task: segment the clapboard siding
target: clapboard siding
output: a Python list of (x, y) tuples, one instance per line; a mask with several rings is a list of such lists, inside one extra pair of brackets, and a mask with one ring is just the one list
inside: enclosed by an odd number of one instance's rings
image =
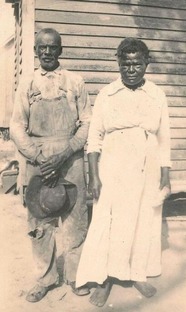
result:
[(180, 150), (179, 151), (175, 149), (176, 150), (172, 149), (171, 152), (171, 156), (172, 160), (186, 160), (186, 149)]
[[(92, 47), (90, 48), (109, 49), (115, 49), (124, 37), (131, 35), (130, 31), (123, 33), (123, 36), (120, 38), (103, 37), (89, 36), (77, 36), (79, 35), (74, 36), (70, 36), (65, 33), (62, 33), (64, 47), (68, 47), (66, 46), (73, 47), (85, 48)], [(163, 41), (161, 43), (161, 40), (157, 41), (151, 39), (145, 39), (145, 34), (144, 36), (140, 38), (150, 47), (152, 51), (154, 50), (162, 52), (165, 51), (170, 52), (183, 53), (185, 50), (185, 42), (181, 42), (177, 43), (171, 41), (167, 42)], [(59, 31), (60, 26), (58, 27), (59, 24), (52, 24), (42, 23), (39, 28), (37, 23), (36, 28), (37, 31), (45, 27), (52, 27)]]
[[(81, 71), (93, 71), (97, 72), (98, 71), (111, 73), (109, 72), (114, 72), (118, 73), (118, 66), (116, 61), (109, 61), (105, 60), (101, 61), (95, 60), (91, 60), (63, 59), (62, 61), (64, 67), (70, 69), (68, 70)], [(181, 64), (176, 64), (176, 67), (174, 64), (170, 64), (166, 63), (162, 65), (162, 63), (158, 64), (159, 63), (151, 63), (147, 69), (147, 73), (151, 73), (153, 78), (153, 74), (165, 74), (169, 75), (170, 74), (185, 75), (186, 73), (186, 63), (185, 65)], [(40, 65), (39, 64), (36, 58), (36, 66)], [(184, 77), (180, 77), (180, 79), (184, 79)], [(167, 84), (167, 82), (165, 79), (165, 84)]]
[[(120, 16), (111, 14), (101, 14), (78, 12), (67, 12), (69, 13), (58, 11), (48, 11), (36, 10), (36, 20), (43, 22), (52, 22), (59, 23), (70, 33), (74, 33), (74, 25), (85, 26), (89, 26), (86, 30), (93, 34), (97, 31), (97, 35), (103, 35), (103, 32), (105, 32), (105, 36), (110, 36), (109, 31), (109, 26), (112, 26), (113, 35), (117, 36), (117, 37), (122, 35), (123, 27), (130, 28), (131, 31), (136, 28), (136, 26), (141, 28), (140, 31), (144, 29), (150, 29), (155, 30), (154, 35), (158, 35), (159, 40), (160, 35), (165, 33), (165, 36), (169, 34), (172, 39), (177, 32), (178, 38), (174, 38), (174, 40), (179, 40), (184, 41), (184, 38), (181, 39), (182, 32), (185, 28), (185, 20), (175, 20), (173, 24), (171, 19), (157, 18), (150, 18), (146, 16), (128, 16), (124, 14)], [(81, 33), (85, 31), (82, 27), (78, 27), (77, 32)], [(96, 29), (91, 27), (91, 30), (89, 25), (96, 26)], [(179, 36), (179, 31), (181, 31)]]
[(48, 0), (44, 2), (41, 0), (37, 0), (37, 9), (44, 9), (64, 11), (68, 11), (72, 12), (72, 7), (74, 11), (81, 12), (93, 12), (97, 14), (100, 13), (109, 13), (119, 15), (123, 15), (124, 13), (127, 15), (139, 16), (144, 15), (142, 16), (160, 17), (172, 19), (172, 18), (176, 19), (178, 15), (179, 19), (185, 19), (184, 11), (186, 8), (185, 0), (181, 1), (177, 4), (173, 1), (161, 1), (163, 0), (157, 1), (151, 1), (147, 0), (141, 1), (142, 0), (136, 1), (130, 1), (130, 5), (128, 0), (116, 1), (97, 1), (93, 0), (87, 1), (52, 1)]
[[(63, 52), (63, 59), (79, 59), (100, 60), (105, 60), (105, 59), (109, 61), (113, 60), (117, 60), (116, 59), (115, 53), (116, 53), (115, 49), (109, 49), (105, 50), (105, 49), (88, 48), (84, 47), (83, 49), (78, 47), (71, 47), (65, 46), (65, 48)], [(177, 64), (183, 64), (183, 66), (186, 62), (186, 53), (180, 53), (168, 52), (162, 51), (164, 52), (159, 52), (153, 51), (153, 54), (151, 51), (151, 62), (160, 63), (167, 63), (172, 64), (170, 63)]]
[[(65, 68), (79, 73), (85, 80), (90, 96), (92, 105), (93, 105), (97, 94), (102, 87), (114, 80), (118, 77), (118, 67), (116, 57), (116, 49), (121, 40), (128, 36), (134, 36), (143, 40), (147, 44), (151, 51), (151, 63), (148, 67), (146, 77), (153, 81), (163, 89), (167, 96), (169, 108), (171, 133), (171, 155), (172, 161), (171, 178), (176, 179), (186, 179), (186, 52), (185, 48), (186, 44), (186, 1), (160, 0), (132, 0), (130, 1), (110, 0), (69, 1), (35, 0), (35, 33), (45, 27), (54, 27), (61, 35), (64, 49), (61, 62)], [(38, 61), (35, 57), (35, 66), (38, 67)], [(88, 171), (87, 158), (85, 164)]]

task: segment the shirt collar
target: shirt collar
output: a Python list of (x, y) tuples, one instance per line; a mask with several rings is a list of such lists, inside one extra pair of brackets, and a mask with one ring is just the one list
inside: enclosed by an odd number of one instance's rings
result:
[(39, 68), (40, 72), (42, 76), (44, 76), (48, 74), (54, 73), (58, 75), (61, 75), (61, 72), (62, 68), (60, 64), (54, 71), (48, 71), (44, 70), (40, 65)]
[[(110, 90), (109, 91), (108, 95), (113, 95), (119, 91), (123, 89), (127, 89), (130, 90), (130, 89), (126, 87), (123, 83), (121, 79), (121, 77), (117, 77), (119, 78), (113, 82)], [(146, 80), (145, 84), (139, 88), (138, 89), (138, 90), (142, 90), (147, 93), (151, 92), (150, 91), (148, 85), (149, 87), (148, 80)], [(131, 90), (131, 92), (135, 92), (133, 91)]]

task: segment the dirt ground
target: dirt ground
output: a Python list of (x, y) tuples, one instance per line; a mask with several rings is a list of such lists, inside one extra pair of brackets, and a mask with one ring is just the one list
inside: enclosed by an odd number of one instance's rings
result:
[(34, 284), (34, 280), (35, 272), (32, 257), (30, 241), (27, 235), (26, 209), (21, 204), (19, 195), (7, 194), (0, 194), (0, 201), (1, 220), (0, 233), (1, 240), (0, 263), (1, 277), (0, 284), (1, 288), (0, 297), (0, 312), (29, 312), (33, 311), (38, 312), (95, 312), (99, 311), (110, 312), (174, 312), (182, 312), (186, 311), (186, 252), (185, 248), (186, 236), (186, 221), (173, 221), (163, 222), (163, 256), (162, 254), (163, 269), (162, 276), (154, 279), (151, 282), (157, 287), (158, 291), (154, 298), (148, 299), (143, 298), (136, 289), (126, 284), (114, 285), (108, 301), (103, 308), (98, 308), (91, 305), (88, 300), (89, 296), (82, 297), (78, 297), (72, 293), (69, 287), (63, 284), (62, 279), (62, 259), (61, 255), (62, 249), (62, 244), (59, 227), (56, 231), (56, 236), (58, 248), (58, 264), (60, 276), (60, 287), (56, 288), (49, 292), (43, 300), (37, 303), (30, 303), (25, 300), (25, 296), (27, 292)]

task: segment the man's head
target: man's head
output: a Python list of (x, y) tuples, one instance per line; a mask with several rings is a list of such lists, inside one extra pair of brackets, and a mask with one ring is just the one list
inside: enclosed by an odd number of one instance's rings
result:
[(119, 67), (123, 83), (128, 86), (132, 88), (134, 87), (134, 88), (141, 84), (142, 84), (144, 75), (148, 64), (149, 64), (149, 50), (145, 43), (142, 41), (138, 39), (134, 38), (125, 38), (120, 44), (117, 49), (117, 54)]
[(58, 66), (59, 64), (58, 59), (62, 52), (62, 47), (60, 34), (55, 30), (51, 28), (45, 28), (43, 29), (37, 33), (35, 40), (35, 45), (34, 50), (39, 59), (42, 68), (47, 71), (51, 71), (55, 70)]

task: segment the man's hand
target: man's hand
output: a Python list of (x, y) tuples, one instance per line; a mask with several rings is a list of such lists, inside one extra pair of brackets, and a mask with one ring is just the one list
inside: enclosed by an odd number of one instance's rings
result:
[(61, 153), (54, 155), (50, 156), (47, 160), (40, 165), (40, 169), (43, 176), (48, 176), (51, 174), (56, 174), (61, 169), (64, 162), (73, 154), (73, 149), (72, 151), (71, 147), (69, 147), (66, 149)]
[(90, 179), (88, 187), (88, 190), (89, 194), (92, 194), (94, 200), (95, 198), (96, 202), (99, 198), (101, 190), (102, 185), (101, 181), (98, 176), (95, 176), (91, 179)]
[(41, 151), (40, 153), (36, 158), (36, 164), (40, 166), (41, 165), (48, 160), (46, 159), (48, 158), (44, 157), (44, 156)]
[(60, 174), (55, 172), (52, 172), (51, 174), (43, 176), (42, 180), (43, 184), (48, 186), (50, 188), (54, 188), (56, 186), (59, 179)]

